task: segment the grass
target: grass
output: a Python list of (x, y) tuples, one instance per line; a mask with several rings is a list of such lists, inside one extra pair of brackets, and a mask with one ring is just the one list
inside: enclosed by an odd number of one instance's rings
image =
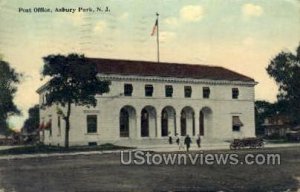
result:
[(108, 143), (96, 146), (74, 146), (67, 148), (56, 146), (41, 145), (41, 144), (31, 146), (17, 147), (8, 149), (0, 150), (0, 155), (10, 155), (29, 154), (37, 154), (62, 153), (77, 152), (96, 151), (114, 150), (123, 149), (130, 149), (130, 147), (118, 146)]
[(287, 143), (295, 143), (295, 142), (287, 140), (286, 138), (282, 138), (278, 139), (264, 139), (265, 142), (270, 143), (276, 144)]

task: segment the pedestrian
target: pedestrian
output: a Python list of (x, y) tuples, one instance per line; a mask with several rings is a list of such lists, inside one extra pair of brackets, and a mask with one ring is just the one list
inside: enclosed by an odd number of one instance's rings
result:
[(188, 153), (189, 151), (190, 145), (192, 142), (190, 137), (189, 136), (188, 134), (185, 138), (184, 143), (186, 145), (186, 149)]
[(176, 133), (176, 141), (177, 145), (179, 145), (180, 139), (179, 135)]
[(168, 132), (169, 140), (169, 144), (172, 144), (173, 142), (171, 132)]
[(198, 135), (196, 142), (198, 146), (199, 149), (201, 146), (201, 138), (199, 134)]

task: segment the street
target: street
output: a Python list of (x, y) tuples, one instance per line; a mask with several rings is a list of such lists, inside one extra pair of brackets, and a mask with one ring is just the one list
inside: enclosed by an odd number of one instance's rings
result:
[(17, 192), (38, 191), (248, 191), (296, 191), (300, 186), (300, 147), (290, 147), (288, 148), (278, 148), (258, 150), (225, 151), (227, 150), (211, 151), (213, 153), (229, 153), (236, 152), (240, 154), (253, 153), (281, 153), (281, 165), (238, 165), (234, 166), (230, 165), (189, 165), (183, 166), (161, 165), (155, 166), (139, 165), (120, 165), (120, 153), (67, 156), (35, 158), (4, 160), (0, 160), (0, 191), (13, 191)]

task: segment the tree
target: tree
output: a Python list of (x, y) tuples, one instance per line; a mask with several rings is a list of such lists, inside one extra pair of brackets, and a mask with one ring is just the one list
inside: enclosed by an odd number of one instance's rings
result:
[(0, 132), (3, 133), (8, 133), (8, 129), (9, 129), (7, 122), (8, 117), (12, 115), (20, 115), (20, 112), (16, 105), (15, 105), (13, 101), (16, 91), (17, 93), (17, 88), (16, 86), (20, 81), (22, 74), (17, 73), (14, 69), (10, 67), (9, 63), (6, 62), (1, 59), (0, 60)]
[(110, 82), (106, 81), (102, 81), (97, 78), (96, 64), (84, 57), (84, 55), (79, 55), (74, 53), (66, 56), (62, 55), (50, 55), (43, 58), (44, 62), (43, 70), (42, 72), (43, 76), (50, 76), (51, 78), (48, 83), (46, 89), (47, 94), (46, 97), (46, 105), (50, 106), (54, 104), (61, 104), (64, 108), (66, 105), (66, 114), (61, 113), (66, 124), (65, 129), (65, 147), (68, 148), (69, 146), (69, 137), (70, 123), (71, 107), (73, 103), (80, 106), (96, 106), (97, 102), (95, 95), (104, 93), (109, 92), (109, 88)]
[(288, 105), (284, 107), (290, 109), (290, 118), (294, 121), (295, 125), (300, 123), (300, 43), (296, 50), (296, 54), (289, 52), (281, 52), (276, 56), (272, 59), (270, 63), (266, 69), (268, 74), (275, 79), (276, 83), (279, 85), (279, 89), (278, 100), (285, 100)]
[(25, 129), (27, 133), (32, 133), (37, 130), (37, 129), (39, 126), (39, 105), (34, 105), (33, 107), (29, 108), (28, 113), (29, 114), (28, 119), (26, 119), (23, 125), (23, 129)]

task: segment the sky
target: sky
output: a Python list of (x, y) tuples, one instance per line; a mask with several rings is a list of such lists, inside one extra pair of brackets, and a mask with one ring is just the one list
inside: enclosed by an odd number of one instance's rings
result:
[[(0, 53), (5, 61), (9, 62), (11, 66), (24, 75), (14, 101), (22, 112), (23, 116), (10, 118), (10, 126), (17, 129), (21, 128), (28, 115), (27, 110), (38, 102), (38, 95), (35, 91), (46, 82), (40, 78), (43, 64), (42, 58), (50, 54), (81, 53), (88, 57), (156, 61), (156, 37), (150, 35), (156, 18), (155, 12), (159, 12), (160, 58), (161, 62), (169, 62), (212, 65), (222, 66), (253, 78), (259, 83), (255, 88), (255, 99), (260, 100), (275, 101), (278, 88), (274, 80), (269, 77), (265, 69), (271, 60), (281, 51), (289, 51), (294, 52), (300, 41), (300, 0), (169, 0), (74, 0), (70, 1), (54, 0), (0, 0)], [(78, 12), (78, 7), (95, 9), (108, 7), (109, 12)], [(71, 8), (76, 9), (75, 13), (65, 12), (55, 12), (55, 8)], [(53, 12), (34, 12), (34, 8), (50, 8)], [(20, 10), (31, 9), (29, 13)]]

